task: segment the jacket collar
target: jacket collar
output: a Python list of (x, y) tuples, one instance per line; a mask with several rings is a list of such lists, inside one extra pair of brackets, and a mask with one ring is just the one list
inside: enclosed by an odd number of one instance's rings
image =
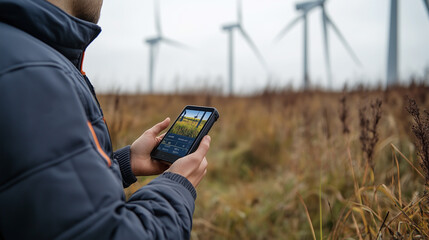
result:
[(37, 38), (58, 51), (71, 61), (80, 70), (84, 50), (98, 35), (102, 29), (97, 25), (74, 17), (69, 15), (57, 7), (45, 0), (0, 0), (0, 21), (13, 26)]

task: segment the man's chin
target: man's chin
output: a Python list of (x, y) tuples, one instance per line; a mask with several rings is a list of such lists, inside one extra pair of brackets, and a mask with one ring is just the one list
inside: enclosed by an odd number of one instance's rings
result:
[(77, 15), (76, 17), (82, 20), (97, 24), (99, 20), (100, 16), (100, 14), (96, 15), (93, 15), (84, 14), (80, 15)]

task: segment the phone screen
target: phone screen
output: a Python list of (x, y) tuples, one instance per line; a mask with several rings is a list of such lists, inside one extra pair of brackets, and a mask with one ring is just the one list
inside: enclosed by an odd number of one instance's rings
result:
[(168, 132), (164, 137), (157, 149), (158, 150), (182, 157), (186, 155), (188, 151), (205, 125), (210, 116), (211, 116), (212, 112), (208, 111), (202, 111), (196, 110), (184, 109)]

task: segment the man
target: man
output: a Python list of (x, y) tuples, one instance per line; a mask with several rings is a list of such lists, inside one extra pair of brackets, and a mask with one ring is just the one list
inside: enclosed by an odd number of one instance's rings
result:
[[(96, 24), (99, 18), (102, 0), (0, 0), (0, 218), (0, 239), (189, 239), (196, 195), (195, 188), (206, 173), (207, 162), (205, 156), (209, 147), (210, 137), (205, 137), (196, 152), (180, 159), (169, 167), (150, 158), (150, 151), (161, 140), (159, 133), (170, 125), (167, 119), (148, 130), (131, 145), (113, 153), (106, 124), (91, 84), (81, 69), (84, 50), (101, 30)], [(126, 200), (122, 189), (136, 181), (135, 176), (162, 174)]]

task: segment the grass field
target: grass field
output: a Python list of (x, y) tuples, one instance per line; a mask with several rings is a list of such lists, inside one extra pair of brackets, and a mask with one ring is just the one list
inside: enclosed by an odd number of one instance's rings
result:
[[(111, 132), (114, 149), (129, 144), (147, 129), (167, 116), (174, 118), (183, 106), (190, 104), (214, 106), (218, 109), (221, 116), (210, 132), (212, 143), (207, 158), (209, 162), (208, 173), (199, 186), (191, 239), (429, 239), (429, 212), (427, 190), (429, 175), (421, 161), (429, 146), (422, 148), (412, 129), (413, 118), (406, 109), (409, 103), (405, 96), (415, 99), (422, 118), (428, 115), (421, 110), (429, 110), (429, 87), (411, 85), (407, 88), (397, 88), (386, 91), (378, 90), (359, 90), (342, 93), (316, 91), (302, 92), (280, 91), (268, 91), (251, 97), (228, 97), (205, 94), (165, 95), (105, 95), (100, 98)], [(153, 178), (143, 177), (125, 191), (128, 196)]]
[(171, 130), (170, 132), (174, 134), (176, 134), (189, 137), (196, 138), (198, 134), (204, 125), (207, 120), (202, 120), (200, 124), (198, 126), (200, 119), (192, 118), (188, 117), (184, 117), (180, 122), (180, 118)]

